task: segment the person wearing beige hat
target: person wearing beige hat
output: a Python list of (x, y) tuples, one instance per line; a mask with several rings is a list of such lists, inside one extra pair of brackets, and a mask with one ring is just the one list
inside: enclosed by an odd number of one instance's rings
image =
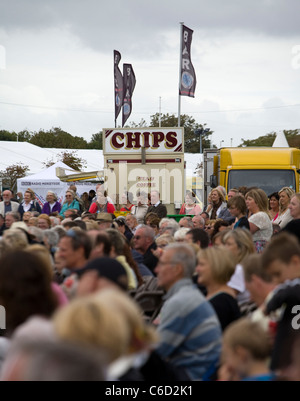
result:
[(100, 230), (106, 230), (106, 229), (111, 227), (113, 220), (113, 215), (110, 213), (103, 212), (99, 212), (96, 217), (96, 221)]

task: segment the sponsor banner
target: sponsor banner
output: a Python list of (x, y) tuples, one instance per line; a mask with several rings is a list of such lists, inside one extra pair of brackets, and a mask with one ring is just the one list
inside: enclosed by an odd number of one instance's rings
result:
[(136, 81), (135, 75), (131, 64), (123, 64), (123, 84), (124, 96), (123, 101), (122, 122), (122, 126), (123, 128), (127, 120), (131, 114), (132, 108), (132, 95), (135, 87)]
[(115, 101), (115, 120), (117, 120), (117, 118), (121, 110), (123, 103), (123, 77), (121, 72), (119, 68), (119, 64), (121, 59), (121, 55), (118, 51), (114, 50), (114, 71)]
[(181, 73), (179, 93), (181, 96), (185, 96), (194, 97), (196, 84), (196, 76), (194, 68), (191, 61), (191, 45), (193, 32), (194, 31), (183, 25), (182, 28), (182, 38), (181, 61)]
[(46, 195), (49, 190), (53, 191), (57, 196), (59, 202), (63, 204), (65, 200), (65, 194), (70, 185), (75, 185), (77, 188), (77, 195), (80, 196), (85, 192), (89, 193), (88, 192), (93, 189), (94, 191), (96, 188), (96, 184), (88, 182), (67, 182), (47, 180), (43, 181), (31, 181), (29, 176), (27, 181), (20, 181), (18, 184), (18, 192), (22, 192), (23, 196), (26, 189), (31, 188), (35, 193), (36, 198), (40, 205), (42, 207), (46, 201)]

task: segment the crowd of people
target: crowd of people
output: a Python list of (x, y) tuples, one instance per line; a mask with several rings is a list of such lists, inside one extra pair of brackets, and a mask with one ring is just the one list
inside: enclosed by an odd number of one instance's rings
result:
[(194, 194), (189, 190), (176, 218), (169, 216), (158, 191), (137, 192), (135, 202), (132, 192), (123, 192), (118, 209), (101, 184), (79, 197), (76, 186), (69, 186), (62, 205), (54, 192), (48, 191), (45, 204), (41, 206), (30, 188), (15, 197), (12, 191), (6, 189), (0, 196), (0, 381), (74, 381), (79, 380), (114, 381), (300, 381), (300, 195), (287, 186), (272, 194), (267, 194), (259, 188), (232, 188), (228, 192), (222, 187), (213, 188), (202, 210)]

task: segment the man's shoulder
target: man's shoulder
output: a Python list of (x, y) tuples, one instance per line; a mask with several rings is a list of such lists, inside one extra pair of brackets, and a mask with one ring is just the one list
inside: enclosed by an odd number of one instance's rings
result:
[(186, 285), (181, 287), (168, 297), (165, 304), (175, 306), (178, 310), (183, 309), (188, 309), (193, 308), (202, 304), (208, 302), (198, 288), (191, 282), (191, 285)]

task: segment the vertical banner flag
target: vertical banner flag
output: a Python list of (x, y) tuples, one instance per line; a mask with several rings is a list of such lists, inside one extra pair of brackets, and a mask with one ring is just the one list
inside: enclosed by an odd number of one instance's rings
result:
[(183, 25), (182, 28), (182, 37), (181, 60), (181, 66), (179, 95), (183, 96), (187, 96), (194, 97), (195, 90), (196, 84), (196, 77), (194, 68), (191, 61), (191, 45), (193, 32), (194, 31)]
[(121, 59), (121, 55), (118, 51), (114, 50), (114, 81), (115, 101), (115, 123), (121, 110), (123, 102), (123, 79), (122, 74), (118, 66)]
[(124, 127), (125, 122), (126, 122), (130, 115), (132, 110), (132, 95), (135, 87), (136, 81), (134, 72), (131, 64), (123, 64), (123, 81), (124, 95), (123, 102), (122, 123), (122, 127)]

